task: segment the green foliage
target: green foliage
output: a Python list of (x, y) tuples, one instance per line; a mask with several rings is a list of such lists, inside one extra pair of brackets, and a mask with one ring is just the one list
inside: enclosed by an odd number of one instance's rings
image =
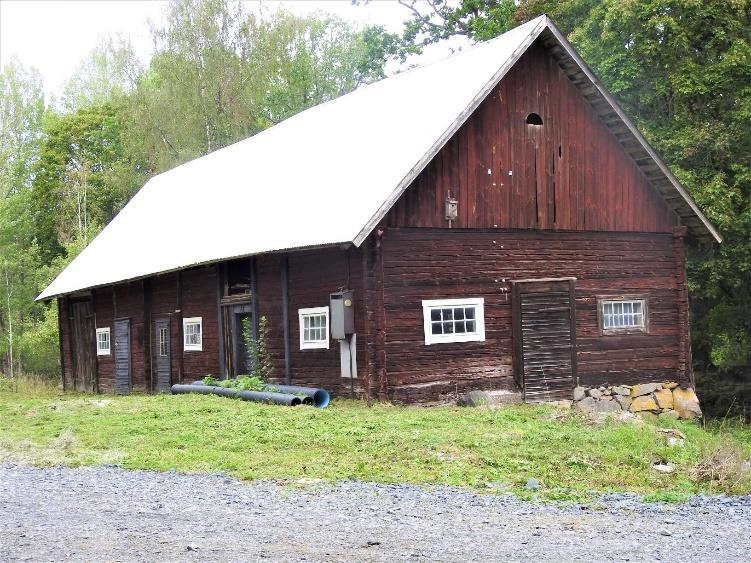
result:
[(273, 366), (271, 356), (267, 347), (269, 327), (268, 326), (268, 320), (266, 316), (261, 316), (259, 321), (257, 338), (254, 339), (250, 319), (245, 317), (242, 322), (242, 334), (248, 355), (253, 376), (260, 380), (266, 379), (271, 376)]
[[(687, 435), (684, 447), (668, 447), (666, 437), (652, 425), (610, 421), (595, 423), (585, 417), (542, 406), (521, 405), (498, 409), (470, 409), (454, 407), (419, 409), (378, 404), (371, 408), (356, 401), (335, 401), (326, 409), (288, 408), (202, 395), (137, 395), (108, 397), (106, 404), (96, 395), (37, 393), (0, 393), (0, 457), (29, 463), (86, 465), (116, 462), (127, 468), (209, 472), (222, 471), (247, 479), (297, 479), (313, 475), (328, 480), (354, 479), (393, 483), (449, 484), (486, 490), (489, 482), (521, 495), (533, 494), (542, 499), (587, 500), (596, 492), (627, 491), (652, 495), (651, 499), (667, 501), (698, 492), (744, 494), (751, 492), (751, 483), (700, 479), (714, 463), (724, 463), (717, 451), (729, 452), (725, 459), (748, 459), (751, 454), (749, 427), (732, 423), (705, 428), (690, 422), (667, 422)], [(77, 443), (65, 451), (52, 452), (59, 434), (67, 429)], [(676, 465), (676, 473), (663, 476), (650, 468), (656, 460), (668, 460)], [(543, 484), (534, 494), (523, 490), (528, 478), (535, 477)]]
[(54, 302), (44, 306), (40, 319), (29, 318), (22, 327), (19, 338), (18, 352), (23, 360), (24, 369), (32, 373), (53, 378), (58, 377), (60, 373), (59, 356), (58, 315), (56, 304)]
[(203, 384), (209, 386), (215, 386), (225, 388), (230, 388), (249, 391), (266, 391), (271, 390), (260, 377), (255, 376), (241, 375), (233, 379), (219, 380), (209, 374), (202, 379)]
[(219, 380), (213, 376), (212, 375), (208, 375), (202, 378), (202, 380), (203, 384), (209, 386), (218, 386)]

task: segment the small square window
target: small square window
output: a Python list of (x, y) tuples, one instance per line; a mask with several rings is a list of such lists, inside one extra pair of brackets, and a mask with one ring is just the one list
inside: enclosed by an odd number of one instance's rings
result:
[(426, 300), (422, 301), (423, 307), (425, 345), (440, 343), (478, 341), (485, 341), (484, 320), (484, 298), (469, 298), (467, 299), (454, 299)]
[(329, 348), (329, 331), (328, 327), (329, 307), (317, 307), (311, 308), (299, 309), (300, 341), (300, 350), (307, 349)]
[(183, 318), (183, 328), (184, 350), (187, 351), (202, 351), (202, 317), (195, 317), (191, 318)]
[(96, 328), (96, 334), (97, 356), (110, 355), (111, 351), (110, 334), (110, 327), (106, 327), (102, 328)]
[(164, 327), (159, 327), (158, 344), (158, 352), (160, 357), (167, 357), (169, 354), (169, 339), (168, 328)]
[(621, 299), (603, 298), (598, 298), (598, 313), (600, 329), (601, 334), (620, 334), (634, 332), (647, 332), (647, 300), (640, 298), (625, 298)]

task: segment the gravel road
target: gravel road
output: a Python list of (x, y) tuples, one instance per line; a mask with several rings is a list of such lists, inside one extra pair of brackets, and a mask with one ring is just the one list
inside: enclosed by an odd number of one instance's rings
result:
[(751, 498), (696, 498), (682, 505), (644, 504), (627, 495), (608, 495), (594, 506), (534, 504), (503, 494), (479, 494), (448, 487), (427, 488), (347, 482), (336, 485), (309, 483), (302, 486), (267, 482), (245, 483), (220, 475), (193, 475), (121, 470), (116, 468), (46, 469), (0, 464), (0, 561), (248, 561), (263, 560), (296, 561), (440, 561), (577, 560), (748, 561), (751, 556)]

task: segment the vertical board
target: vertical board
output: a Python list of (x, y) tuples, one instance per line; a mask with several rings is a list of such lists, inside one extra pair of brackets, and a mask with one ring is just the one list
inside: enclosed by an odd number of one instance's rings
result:
[[(578, 89), (559, 67), (541, 43), (532, 45), (414, 181), (390, 211), (385, 221), (388, 227), (449, 227), (443, 212), (443, 203), (449, 194), (458, 199), (458, 218), (453, 228), (504, 228), (652, 232), (671, 232), (678, 219)], [(531, 113), (539, 114), (543, 125), (527, 125), (525, 119)]]
[(92, 304), (90, 300), (70, 302), (69, 306), (70, 324), (72, 372), (72, 378), (73, 388), (78, 391), (92, 392), (96, 390), (95, 330)]
[(131, 390), (131, 372), (130, 319), (119, 319), (114, 322), (115, 373), (116, 392), (120, 394), (129, 394)]
[(171, 335), (169, 318), (157, 319), (154, 323), (154, 354), (156, 358), (156, 390), (160, 392), (165, 392), (169, 391), (171, 384)]
[(520, 361), (517, 365), (522, 371), (521, 376), (523, 395), (525, 401), (529, 402), (571, 399), (575, 380), (575, 341), (572, 320), (573, 294), (568, 279), (559, 281), (530, 281), (516, 284), (513, 315), (517, 318), (514, 337), (518, 342), (517, 349), (521, 355)]

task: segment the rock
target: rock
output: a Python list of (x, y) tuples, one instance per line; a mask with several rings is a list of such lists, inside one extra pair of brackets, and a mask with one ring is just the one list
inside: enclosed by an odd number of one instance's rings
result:
[(599, 413), (608, 412), (621, 412), (621, 406), (615, 401), (611, 400), (605, 401), (601, 400), (596, 402), (594, 410)]
[(577, 408), (585, 412), (594, 412), (597, 402), (594, 398), (590, 397), (586, 397), (580, 401), (576, 403)]
[(673, 395), (674, 409), (677, 413), (679, 418), (684, 419), (691, 419), (701, 417), (702, 413), (699, 404), (699, 400), (692, 388), (684, 389), (678, 387), (672, 390)]
[(671, 409), (672, 410), (665, 410), (658, 415), (659, 419), (662, 420), (676, 420), (678, 419), (678, 415), (676, 411)]
[(667, 382), (663, 384), (663, 388), (666, 389), (672, 390), (678, 387), (678, 383), (674, 382)]
[(486, 392), (482, 391), (474, 390), (476, 391), (471, 391), (462, 396), (459, 402), (460, 405), (464, 406), (473, 407), (478, 407), (487, 406), (491, 404), (490, 396)]
[(600, 398), (600, 401), (611, 401), (613, 400), (612, 396), (604, 395)]
[(586, 397), (586, 391), (584, 387), (578, 386), (574, 389), (573, 396), (573, 400), (576, 401), (580, 401)]
[(589, 396), (595, 399), (599, 399), (604, 394), (599, 389), (595, 388), (589, 390)]
[(638, 396), (634, 398), (630, 406), (630, 410), (633, 412), (647, 411), (651, 411), (658, 410), (658, 406), (652, 396)]
[(630, 396), (631, 392), (630, 388), (625, 386), (615, 386), (612, 388), (612, 392), (617, 395), (626, 396)]
[(615, 402), (616, 400), (623, 410), (629, 410), (631, 405), (632, 401), (631, 397), (625, 395), (619, 394), (615, 396)]
[(668, 446), (673, 447), (680, 447), (684, 446), (685, 442), (685, 440), (683, 440), (674, 436), (668, 436), (667, 438), (667, 442)]
[(667, 410), (673, 408), (673, 395), (671, 391), (667, 389), (662, 389), (655, 392), (654, 397), (660, 409)]
[(610, 389), (605, 389), (603, 392), (603, 395), (605, 396), (609, 396), (613, 393), (612, 392)]
[(558, 409), (567, 410), (571, 409), (572, 407), (573, 402), (570, 400), (560, 400), (556, 401), (553, 401), (549, 403), (552, 406)]
[(631, 397), (637, 397), (650, 394), (659, 389), (660, 385), (656, 383), (648, 383), (644, 384), (634, 385), (631, 390)]
[(653, 469), (661, 473), (666, 474), (672, 474), (675, 470), (675, 466), (669, 462), (665, 463), (659, 462), (652, 465)]
[(530, 477), (525, 485), (525, 489), (530, 490), (535, 490), (539, 489), (540, 485), (540, 484), (539, 480), (533, 477)]

